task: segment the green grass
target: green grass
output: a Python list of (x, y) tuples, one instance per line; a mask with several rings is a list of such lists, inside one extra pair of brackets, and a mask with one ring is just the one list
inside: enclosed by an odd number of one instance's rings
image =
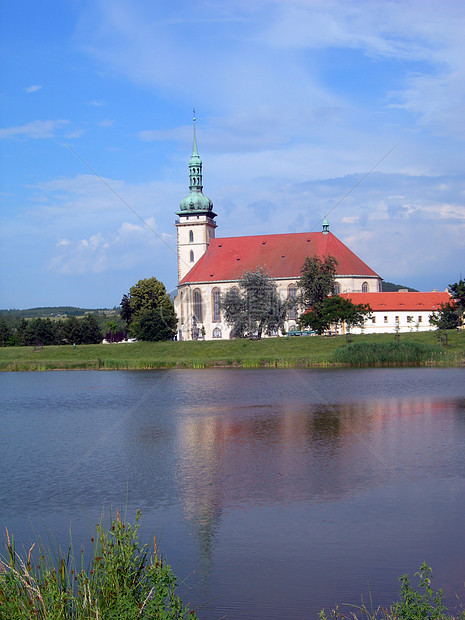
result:
[(409, 340), (411, 341), (387, 342), (382, 343), (370, 342), (366, 342), (352, 343), (338, 349), (334, 352), (333, 357), (334, 362), (346, 365), (355, 366), (393, 366), (416, 365), (434, 365), (441, 361), (444, 352), (440, 345), (420, 342)]
[[(347, 346), (346, 336), (326, 337), (313, 335), (312, 337), (274, 338), (252, 341), (244, 339), (226, 341), (166, 342), (103, 345), (51, 346), (36, 350), (32, 347), (0, 347), (0, 370), (12, 371), (75, 369), (145, 369), (168, 368), (205, 368), (218, 366), (251, 368), (270, 367), (282, 368), (295, 367), (313, 367), (361, 365), (360, 359), (339, 357)], [(438, 344), (437, 332), (400, 334), (399, 344), (404, 347), (406, 343), (418, 343), (407, 345), (411, 349), (430, 351), (431, 355), (426, 357), (393, 361), (387, 359), (382, 363), (391, 364), (410, 365), (419, 363), (424, 365), (461, 366), (465, 364), (465, 331), (449, 331), (447, 346)], [(396, 350), (397, 343), (393, 334), (353, 335), (351, 345), (376, 347), (379, 351)], [(364, 364), (379, 365), (379, 359), (371, 359)]]

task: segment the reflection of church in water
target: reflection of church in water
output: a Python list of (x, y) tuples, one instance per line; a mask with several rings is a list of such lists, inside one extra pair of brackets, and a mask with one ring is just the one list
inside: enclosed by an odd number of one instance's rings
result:
[[(180, 496), (185, 517), (195, 533), (199, 545), (202, 577), (207, 581), (212, 566), (216, 535), (224, 519), (235, 519), (234, 512), (246, 521), (249, 510), (270, 505), (339, 501), (357, 489), (364, 492), (392, 472), (386, 464), (394, 461), (397, 451), (401, 450), (415, 458), (411, 446), (434, 440), (437, 409), (444, 406), (442, 402), (421, 400), (422, 415), (412, 415), (419, 407), (419, 400), (381, 398), (351, 403), (279, 403), (267, 405), (261, 413), (247, 407), (221, 407), (210, 414), (207, 410), (193, 410), (178, 428)], [(360, 461), (361, 451), (364, 455), (364, 472), (361, 476)]]
[[(381, 278), (337, 238), (329, 230), (329, 226), (325, 219), (322, 232), (261, 235), (224, 238), (215, 238), (216, 225), (212, 201), (203, 194), (202, 166), (197, 147), (194, 118), (193, 152), (189, 162), (189, 195), (181, 201), (177, 221), (178, 292), (175, 301), (175, 307), (178, 318), (178, 338), (183, 340), (196, 339), (202, 335), (206, 340), (230, 338), (230, 328), (221, 316), (220, 295), (237, 284), (240, 276), (245, 272), (262, 266), (276, 282), (280, 295), (284, 298), (294, 298), (297, 293), (297, 281), (306, 258), (316, 255), (320, 257), (331, 255), (337, 259), (336, 293), (377, 292), (381, 290)], [(289, 330), (296, 326), (296, 315), (291, 313), (284, 327)]]

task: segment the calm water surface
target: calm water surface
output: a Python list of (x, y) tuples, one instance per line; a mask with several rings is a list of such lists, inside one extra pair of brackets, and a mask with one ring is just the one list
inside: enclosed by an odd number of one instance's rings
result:
[(455, 591), (465, 600), (465, 369), (249, 370), (222, 369), (199, 371), (0, 373), (0, 526), (13, 532), (19, 545), (30, 545), (35, 533), (48, 534), (67, 546), (71, 526), (75, 545), (89, 548), (91, 532), (104, 507), (126, 506), (130, 521), (139, 507), (143, 512), (142, 536), (147, 542), (156, 531), (163, 552), (183, 583), (181, 595), (194, 606), (201, 618), (316, 618), (320, 608), (346, 602), (357, 603), (370, 592), (376, 604), (387, 604), (398, 595), (398, 576), (407, 572), (413, 575), (423, 560), (433, 565), (437, 587), (444, 587), (449, 605), (453, 606)]

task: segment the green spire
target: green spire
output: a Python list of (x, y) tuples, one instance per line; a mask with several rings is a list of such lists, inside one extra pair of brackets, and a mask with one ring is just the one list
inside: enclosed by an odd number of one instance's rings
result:
[(322, 225), (323, 229), (322, 231), (325, 235), (329, 233), (329, 224), (326, 218), (325, 218)]
[(190, 192), (188, 196), (181, 201), (179, 215), (184, 215), (188, 212), (192, 212), (198, 214), (203, 214), (207, 213), (214, 218), (216, 214), (213, 213), (213, 204), (211, 200), (202, 193), (203, 188), (202, 175), (202, 163), (198, 153), (196, 134), (196, 124), (195, 109), (193, 109), (193, 145), (192, 154), (189, 163), (189, 188)]

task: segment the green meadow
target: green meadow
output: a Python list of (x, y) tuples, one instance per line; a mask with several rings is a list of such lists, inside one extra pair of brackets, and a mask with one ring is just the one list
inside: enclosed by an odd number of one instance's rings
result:
[(240, 367), (248, 368), (271, 367), (382, 366), (402, 366), (421, 365), (444, 366), (461, 366), (465, 364), (465, 330), (444, 332), (432, 332), (400, 334), (397, 338), (394, 334), (360, 335), (352, 336), (350, 344), (345, 335), (328, 337), (320, 336), (282, 338), (272, 338), (257, 340), (240, 339), (227, 341), (143, 342), (124, 344), (31, 347), (0, 347), (0, 371), (91, 369), (95, 370), (177, 368)]

